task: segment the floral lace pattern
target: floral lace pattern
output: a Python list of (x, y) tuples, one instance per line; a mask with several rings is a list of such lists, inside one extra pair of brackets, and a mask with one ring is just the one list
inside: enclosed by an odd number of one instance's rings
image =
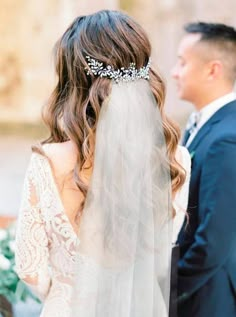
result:
[[(78, 253), (76, 256), (76, 247), (78, 243), (78, 238), (66, 214), (55, 182), (50, 164), (47, 158), (37, 153), (33, 153), (30, 162), (25, 178), (23, 190), (22, 202), (19, 215), (16, 237), (16, 270), (20, 278), (25, 281), (44, 303), (40, 317), (70, 317), (73, 312), (71, 310), (72, 301), (76, 301), (75, 292), (77, 283), (84, 284), (85, 293), (80, 295), (82, 299), (90, 298), (89, 294), (93, 295), (93, 289), (96, 285), (97, 278), (101, 273), (96, 265), (88, 259), (81, 256), (78, 260)], [(190, 173), (190, 159), (186, 149), (181, 148), (183, 159), (182, 165), (186, 168), (187, 176), (186, 181), (181, 192), (176, 199), (177, 205), (181, 205), (185, 210), (186, 207)], [(81, 275), (76, 270), (76, 262), (83, 261), (87, 269)], [(178, 212), (181, 218), (176, 226), (177, 230), (175, 234), (176, 235), (182, 224), (185, 213)], [(90, 308), (89, 302), (84, 307)]]
[[(67, 216), (64, 211), (62, 203), (60, 199), (49, 162), (46, 157), (33, 152), (31, 159), (26, 175), (23, 190), (23, 194), (17, 228), (16, 241), (16, 270), (20, 278), (24, 280), (38, 296), (40, 299), (44, 300), (44, 306), (41, 315), (49, 317), (69, 316), (70, 305), (75, 264), (75, 247), (77, 242), (77, 237), (71, 224)], [(34, 283), (27, 282), (33, 279)]]

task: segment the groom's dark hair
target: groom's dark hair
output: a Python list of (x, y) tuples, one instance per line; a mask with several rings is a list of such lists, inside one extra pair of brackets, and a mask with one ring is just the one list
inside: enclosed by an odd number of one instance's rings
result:
[(210, 55), (212, 50), (217, 51), (221, 54), (221, 59), (225, 62), (230, 80), (235, 81), (236, 77), (236, 29), (231, 26), (219, 23), (195, 22), (197, 23), (190, 23), (185, 25), (184, 29), (187, 33), (194, 34), (200, 34), (199, 42), (210, 44), (211, 48), (212, 49), (208, 51)]
[(236, 43), (236, 29), (231, 26), (229, 26), (224, 24), (216, 23), (212, 23), (198, 22), (196, 23), (192, 23), (186, 24), (184, 28), (187, 33), (200, 33), (201, 35), (201, 40), (212, 41), (221, 41), (219, 40), (225, 41), (229, 41), (233, 43)]

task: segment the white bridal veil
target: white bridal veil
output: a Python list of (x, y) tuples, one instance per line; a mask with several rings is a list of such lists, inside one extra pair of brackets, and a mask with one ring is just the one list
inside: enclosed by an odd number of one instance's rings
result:
[(171, 183), (161, 116), (148, 81), (141, 79), (133, 82), (112, 84), (112, 92), (101, 108), (96, 134), (96, 142), (94, 168), (78, 235), (79, 237), (77, 252), (76, 275), (74, 282), (73, 293), (72, 317), (168, 317), (170, 278), (170, 268), (172, 229)]

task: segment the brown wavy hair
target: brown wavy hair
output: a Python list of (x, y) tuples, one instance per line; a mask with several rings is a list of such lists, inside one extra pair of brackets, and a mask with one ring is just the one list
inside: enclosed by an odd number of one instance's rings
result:
[[(126, 14), (116, 11), (103, 10), (91, 15), (77, 17), (55, 45), (55, 67), (58, 80), (55, 88), (43, 113), (43, 118), (50, 130), (50, 136), (41, 143), (63, 142), (71, 139), (76, 145), (78, 151), (77, 162), (74, 172), (75, 182), (86, 198), (88, 188), (80, 176), (82, 171), (85, 167), (89, 161), (92, 167), (96, 128), (100, 110), (104, 100), (109, 96), (111, 85), (111, 79), (87, 75), (85, 69), (88, 65), (86, 59), (87, 55), (107, 65), (111, 65), (116, 69), (123, 67), (128, 68), (131, 63), (135, 63), (138, 69), (147, 65), (151, 54), (151, 46), (147, 36), (142, 27)], [(165, 85), (160, 75), (151, 68), (149, 82), (161, 113), (166, 141), (172, 181), (172, 192), (174, 193), (183, 185), (185, 178), (185, 171), (178, 163), (175, 158), (180, 132), (176, 125), (168, 119), (164, 112), (165, 90)]]

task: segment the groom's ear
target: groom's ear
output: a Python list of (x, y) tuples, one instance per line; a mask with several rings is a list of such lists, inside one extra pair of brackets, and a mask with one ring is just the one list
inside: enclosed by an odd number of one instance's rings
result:
[(219, 60), (213, 60), (209, 62), (208, 61), (207, 70), (207, 80), (209, 81), (213, 81), (219, 79), (223, 76), (224, 72), (224, 68), (222, 62)]

